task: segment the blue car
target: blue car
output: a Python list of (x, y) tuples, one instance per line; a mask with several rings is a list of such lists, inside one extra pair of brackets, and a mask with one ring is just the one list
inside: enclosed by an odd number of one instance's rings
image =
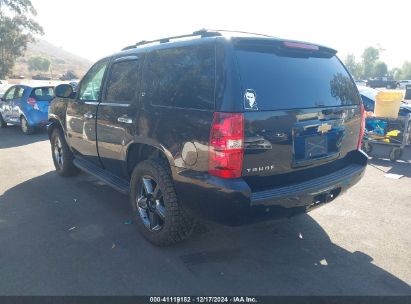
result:
[(54, 87), (50, 86), (38, 87), (32, 87), (24, 85), (16, 85), (9, 88), (1, 99), (0, 104), (0, 124), (1, 128), (7, 127), (7, 124), (19, 125), (24, 134), (31, 134), (34, 132), (35, 128), (47, 124), (48, 120), (48, 110), (49, 104), (54, 97)]

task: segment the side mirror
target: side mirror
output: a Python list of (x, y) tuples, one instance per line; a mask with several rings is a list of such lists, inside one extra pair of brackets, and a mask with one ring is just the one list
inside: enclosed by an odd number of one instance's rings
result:
[(72, 95), (74, 91), (72, 86), (68, 84), (60, 84), (62, 85), (58, 85), (55, 89), (55, 93), (56, 97), (63, 98), (70, 98)]

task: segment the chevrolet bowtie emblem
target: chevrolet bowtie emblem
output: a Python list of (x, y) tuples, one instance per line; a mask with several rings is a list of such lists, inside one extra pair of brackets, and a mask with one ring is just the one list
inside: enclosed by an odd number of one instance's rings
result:
[(323, 124), (318, 127), (318, 132), (325, 133), (330, 132), (328, 131), (332, 130), (332, 126), (329, 124)]

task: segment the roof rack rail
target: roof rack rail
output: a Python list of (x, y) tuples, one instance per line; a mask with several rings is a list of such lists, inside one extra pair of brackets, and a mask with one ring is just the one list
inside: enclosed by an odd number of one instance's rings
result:
[(191, 34), (187, 34), (183, 35), (175, 36), (164, 38), (147, 41), (145, 40), (139, 42), (133, 45), (125, 47), (122, 51), (133, 49), (143, 45), (159, 42), (157, 43), (166, 43), (173, 39), (179, 39), (198, 36), (201, 36), (202, 38), (207, 37), (213, 37), (222, 36), (222, 34), (217, 31), (211, 31), (206, 29), (202, 29), (197, 31), (196, 31)]

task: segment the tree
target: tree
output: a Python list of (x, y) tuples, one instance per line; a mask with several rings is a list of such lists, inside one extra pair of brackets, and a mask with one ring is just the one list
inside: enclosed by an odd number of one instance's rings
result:
[(70, 70), (65, 73), (65, 74), (60, 77), (60, 80), (65, 81), (79, 79), (79, 77), (72, 71)]
[(403, 71), (399, 68), (394, 68), (388, 72), (388, 75), (394, 79), (397, 80), (403, 79), (401, 78), (402, 72)]
[(362, 75), (362, 68), (361, 64), (356, 62), (356, 59), (354, 55), (352, 54), (348, 54), (345, 59), (344, 62), (347, 68), (353, 77), (358, 80), (359, 79), (361, 79)]
[(388, 73), (388, 68), (386, 63), (379, 61), (377, 61), (374, 65), (372, 73), (372, 77), (383, 77), (387, 75)]
[(373, 76), (374, 69), (376, 64), (379, 59), (380, 53), (380, 49), (373, 47), (369, 47), (364, 50), (364, 51), (362, 55), (363, 73), (363, 77), (365, 78), (369, 78)]
[(411, 79), (411, 62), (407, 61), (403, 64), (401, 71), (401, 79)]
[(29, 71), (36, 71), (47, 72), (49, 69), (51, 64), (50, 60), (47, 59), (42, 57), (31, 57), (28, 62), (28, 67)]
[(32, 17), (37, 14), (30, 0), (0, 0), (0, 78), (4, 78), (12, 69), (17, 58), (23, 55), (29, 42), (35, 42), (34, 35), (39, 34), (43, 34), (43, 29)]

